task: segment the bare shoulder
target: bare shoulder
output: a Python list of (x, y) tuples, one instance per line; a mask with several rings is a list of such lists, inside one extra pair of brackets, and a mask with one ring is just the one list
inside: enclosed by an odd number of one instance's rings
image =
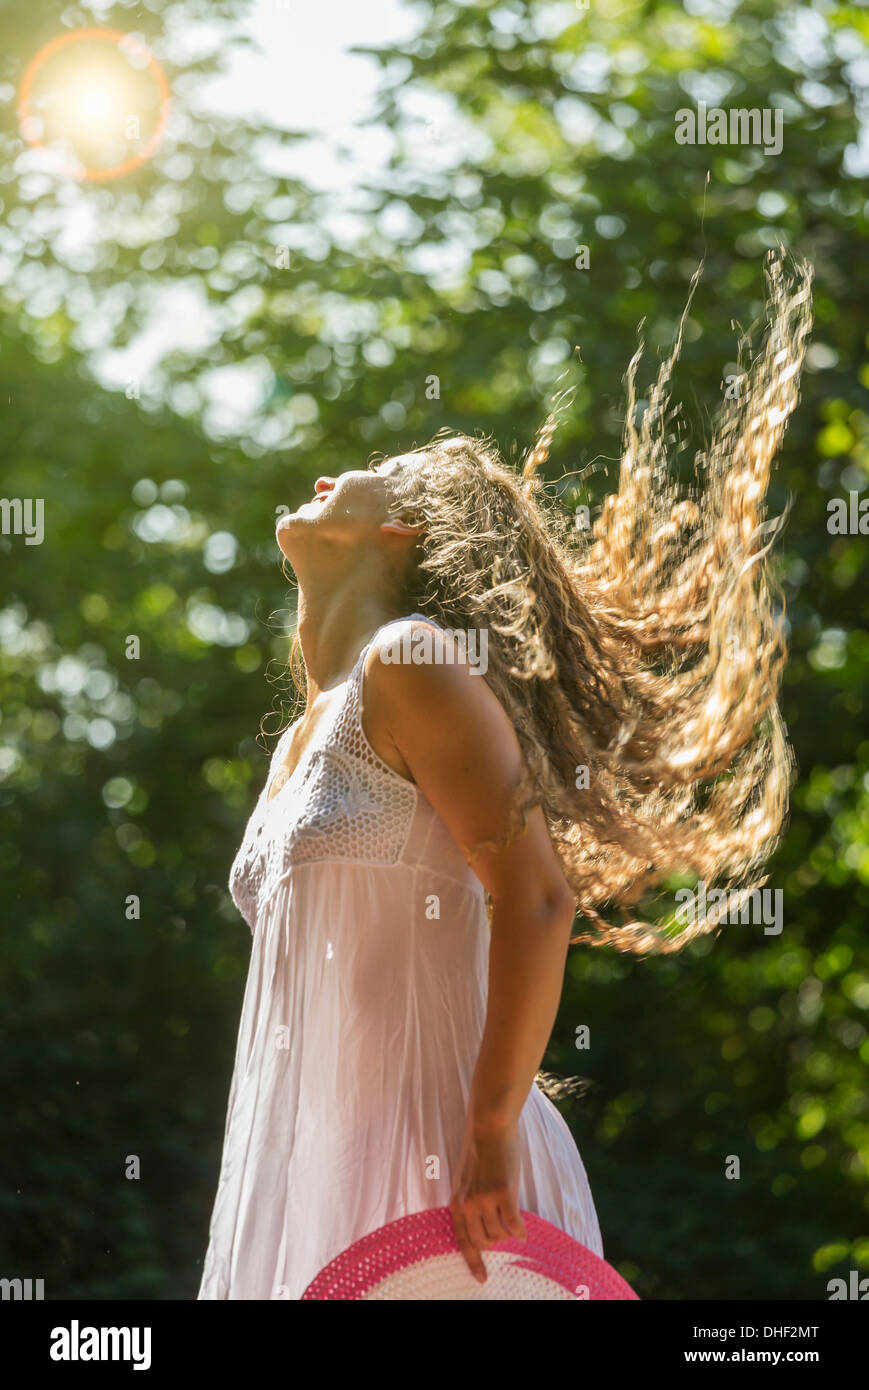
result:
[(481, 765), (486, 759), (499, 758), (514, 766), (519, 762), (519, 747), (509, 715), (485, 678), (486, 662), (478, 660), (480, 652), (464, 633), (445, 631), (432, 623), (416, 618), (393, 624), (377, 638), (367, 656), (365, 674), (369, 689), (372, 728), (409, 763), (412, 757), (444, 761), (458, 758)]
[[(415, 782), (416, 778), (395, 736), (396, 712), (401, 711), (411, 726), (430, 725), (438, 702), (436, 693), (425, 675), (435, 667), (433, 661), (420, 662), (420, 653), (432, 654), (444, 650), (444, 635), (434, 624), (415, 619), (407, 619), (390, 625), (386, 631), (381, 630), (371, 643), (363, 665), (361, 712), (362, 727), (369, 744), (382, 761), (405, 780)], [(429, 702), (419, 709), (419, 700)], [(413, 659), (414, 651), (417, 655), (416, 664)]]
[(384, 712), (412, 714), (426, 718), (437, 713), (454, 714), (461, 706), (501, 706), (483, 678), (484, 670), (478, 661), (476, 644), (466, 634), (450, 632), (422, 619), (409, 618), (390, 625), (376, 637), (366, 657), (365, 677), (374, 698)]
[(393, 759), (391, 766), (401, 766), (445, 824), (453, 839), (493, 899), (566, 901), (569, 894), (551, 843), (542, 809), (529, 799), (528, 770), (512, 719), (479, 667), (461, 659), (461, 639), (419, 619), (408, 619), (379, 634), (366, 659), (366, 678), (370, 680), (372, 730)]

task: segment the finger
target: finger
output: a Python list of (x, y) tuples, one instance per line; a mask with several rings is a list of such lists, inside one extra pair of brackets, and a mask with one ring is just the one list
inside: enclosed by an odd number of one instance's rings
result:
[(501, 1241), (510, 1234), (503, 1227), (500, 1215), (498, 1198), (492, 1195), (477, 1197), (478, 1208), (480, 1219), (488, 1245)]
[(487, 1276), (481, 1254), (476, 1248), (468, 1233), (464, 1214), (460, 1205), (451, 1205), (451, 1211), (453, 1218), (454, 1230), (459, 1247), (471, 1273), (476, 1280), (481, 1283), (485, 1282)]
[(511, 1196), (501, 1200), (499, 1204), (499, 1213), (501, 1224), (510, 1236), (523, 1241), (527, 1240), (527, 1230), (520, 1211)]
[(462, 1205), (462, 1209), (468, 1235), (473, 1244), (480, 1250), (487, 1248), (491, 1243), (484, 1224), (482, 1210), (478, 1199), (466, 1199)]

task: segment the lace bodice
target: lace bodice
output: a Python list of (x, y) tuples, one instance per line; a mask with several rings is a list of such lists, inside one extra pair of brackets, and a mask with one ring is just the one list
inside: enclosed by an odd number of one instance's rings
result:
[(418, 789), (388, 766), (373, 750), (362, 729), (361, 691), (364, 662), (374, 636), (361, 651), (334, 710), (322, 720), (291, 776), (270, 800), (267, 791), (286, 754), (294, 725), (284, 731), (273, 753), (269, 773), (232, 866), (229, 882), (232, 898), (253, 930), (257, 915), (293, 867), (313, 860), (387, 864), (399, 862), (419, 796)]

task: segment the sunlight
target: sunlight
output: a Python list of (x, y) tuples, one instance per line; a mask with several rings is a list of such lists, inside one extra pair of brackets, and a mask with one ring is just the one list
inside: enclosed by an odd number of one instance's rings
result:
[(121, 119), (125, 113), (124, 91), (121, 83), (102, 76), (98, 78), (85, 74), (72, 80), (58, 91), (56, 105), (62, 123), (68, 127), (81, 124), (89, 129), (96, 125), (106, 126)]
[(44, 46), (30, 62), (19, 89), (18, 113), (22, 134), (29, 144), (43, 152), (49, 164), (75, 177), (101, 181), (126, 174), (149, 158), (159, 144), (168, 116), (170, 94), (165, 74), (148, 50), (131, 36), (110, 29), (85, 29), (61, 35)]

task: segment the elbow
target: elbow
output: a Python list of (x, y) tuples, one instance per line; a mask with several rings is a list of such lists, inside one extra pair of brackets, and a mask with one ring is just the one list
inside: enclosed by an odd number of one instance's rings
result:
[(562, 891), (548, 900), (547, 910), (554, 924), (559, 926), (563, 925), (563, 929), (568, 935), (572, 933), (576, 912), (576, 903), (571, 893)]
[(540, 931), (564, 932), (565, 936), (571, 935), (576, 912), (576, 902), (567, 888), (556, 886), (549, 888), (542, 886), (535, 891), (522, 894), (512, 894), (507, 897), (492, 896), (493, 908), (499, 916), (510, 918)]

